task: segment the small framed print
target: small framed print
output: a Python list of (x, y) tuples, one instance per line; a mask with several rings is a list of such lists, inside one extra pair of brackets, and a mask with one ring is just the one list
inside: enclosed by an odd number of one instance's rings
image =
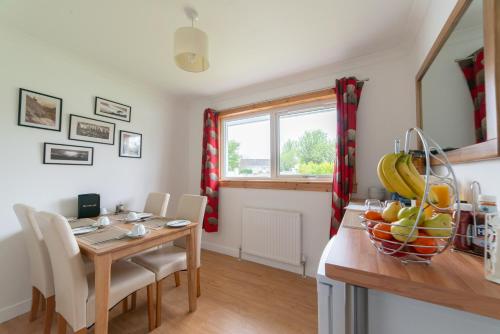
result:
[(70, 165), (78, 165), (93, 166), (93, 147), (88, 147), (72, 145), (49, 143), (44, 143), (43, 164)]
[(119, 154), (120, 157), (137, 158), (141, 158), (142, 154), (142, 134), (121, 130), (120, 131)]
[(62, 99), (52, 96), (20, 88), (19, 93), (18, 125), (23, 126), (55, 131), (61, 131)]
[(123, 104), (102, 98), (96, 96), (95, 101), (95, 114), (101, 116), (116, 119), (123, 121), (130, 122), (131, 120), (131, 107)]
[(70, 116), (69, 135), (69, 139), (74, 140), (89, 142), (99, 143), (103, 144), (114, 145), (115, 124), (113, 123), (71, 114)]

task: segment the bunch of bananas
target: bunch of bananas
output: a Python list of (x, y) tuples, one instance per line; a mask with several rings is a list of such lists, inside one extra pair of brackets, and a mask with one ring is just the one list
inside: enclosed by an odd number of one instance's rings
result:
[[(412, 157), (410, 154), (400, 153), (390, 153), (383, 156), (380, 160), (377, 169), (378, 177), (385, 188), (390, 192), (395, 192), (404, 197), (410, 199), (417, 199), (421, 200), (424, 196), (425, 182), (424, 178), (419, 174), (412, 161)], [(428, 201), (433, 202), (437, 202), (437, 198), (432, 189), (429, 192)]]

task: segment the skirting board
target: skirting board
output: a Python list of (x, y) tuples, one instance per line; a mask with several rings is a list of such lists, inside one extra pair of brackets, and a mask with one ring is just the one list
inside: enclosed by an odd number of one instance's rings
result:
[[(274, 261), (243, 253), (242, 256), (243, 259), (279, 269), (296, 273), (302, 275), (302, 268)], [(202, 248), (211, 251), (227, 255), (234, 257), (239, 257), (239, 249), (221, 245), (202, 241)], [(306, 275), (310, 277), (316, 277), (316, 264), (307, 263), (306, 268)]]
[(0, 323), (2, 323), (25, 313), (29, 311), (31, 307), (31, 299), (27, 299), (16, 304), (4, 307), (5, 308), (0, 309)]

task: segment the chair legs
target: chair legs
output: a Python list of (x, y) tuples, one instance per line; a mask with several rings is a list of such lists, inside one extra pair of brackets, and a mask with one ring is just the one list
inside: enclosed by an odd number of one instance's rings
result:
[(178, 287), (180, 286), (180, 272), (175, 272), (174, 274), (175, 282), (175, 286)]
[[(198, 267), (196, 273), (196, 279), (197, 297), (199, 297), (201, 296), (201, 292), (200, 275), (200, 267)], [(174, 274), (176, 288), (180, 286), (180, 272), (175, 272)]]
[(39, 290), (35, 287), (32, 287), (32, 301), (30, 315), (29, 321), (31, 322), (35, 320), (38, 312), (38, 308), (40, 303), (40, 298), (41, 294)]
[(46, 310), (44, 322), (44, 334), (50, 334), (53, 318), (55, 311), (55, 295), (52, 296), (45, 299), (46, 306)]
[(164, 279), (162, 279), (156, 282), (156, 328), (160, 326), (161, 324), (162, 319), (161, 315), (162, 311), (162, 287)]
[(196, 277), (197, 293), (197, 297), (200, 297), (201, 296), (201, 292), (200, 277), (200, 267), (197, 268)]
[(58, 313), (57, 314), (57, 334), (66, 334), (66, 329), (67, 325), (66, 321), (62, 315)]
[(154, 314), (155, 308), (153, 294), (154, 296), (154, 284), (151, 284), (147, 286), (147, 300), (148, 320), (148, 325), (149, 331), (152, 331), (156, 327)]
[(133, 292), (131, 296), (131, 310), (135, 310), (136, 306), (137, 292)]
[(124, 298), (122, 302), (122, 313), (126, 313), (128, 310), (128, 296)]

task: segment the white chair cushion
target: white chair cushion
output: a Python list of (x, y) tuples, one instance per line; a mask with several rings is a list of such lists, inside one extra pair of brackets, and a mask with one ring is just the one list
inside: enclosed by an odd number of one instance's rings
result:
[[(141, 289), (155, 282), (155, 276), (151, 271), (147, 270), (140, 266), (127, 261), (119, 261), (112, 264), (111, 279), (110, 286), (108, 307), (111, 308), (133, 292)], [(93, 272), (87, 275), (88, 287), (88, 297), (86, 307), (87, 327), (91, 326), (95, 321), (95, 277)]]
[(178, 271), (187, 269), (186, 256), (186, 249), (175, 246), (164, 246), (164, 247), (138, 255), (132, 258), (132, 261), (146, 268), (155, 273), (157, 282), (158, 281)]

